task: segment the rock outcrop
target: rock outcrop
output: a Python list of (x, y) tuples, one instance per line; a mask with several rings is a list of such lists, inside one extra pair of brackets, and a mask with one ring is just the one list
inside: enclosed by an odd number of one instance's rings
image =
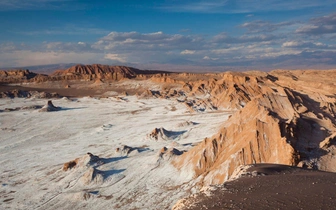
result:
[(93, 184), (100, 185), (104, 183), (104, 173), (95, 168), (91, 167), (89, 167), (87, 171), (84, 174), (79, 180), (82, 184), (86, 185)]
[(91, 167), (96, 165), (100, 165), (103, 164), (103, 159), (102, 159), (98, 156), (91, 154), (93, 153), (88, 152), (87, 154), (83, 156), (70, 161), (63, 164), (63, 166), (62, 170), (65, 171), (72, 170), (70, 169), (81, 167)]
[(11, 70), (3, 71), (5, 70), (0, 70), (0, 84), (3, 83), (18, 83), (22, 82), (27, 81), (37, 76), (39, 75), (28, 70)]
[(175, 157), (183, 154), (184, 152), (172, 147), (170, 148), (164, 147), (160, 150), (159, 154), (159, 158), (163, 159), (164, 160), (170, 160)]
[(130, 154), (132, 152), (136, 150), (137, 152), (138, 150), (138, 148), (132, 147), (126, 145), (122, 145), (121, 147), (116, 148), (116, 153), (118, 153), (122, 156), (126, 156)]
[(62, 170), (65, 171), (69, 170), (77, 166), (80, 159), (79, 158), (75, 158), (77, 159), (64, 163)]
[(59, 111), (63, 108), (54, 106), (51, 100), (49, 100), (46, 105), (42, 107), (39, 111), (40, 112), (48, 112)]
[[(281, 80), (276, 76), (270, 74), (258, 73), (225, 73), (222, 80), (215, 80), (201, 85), (195, 91), (195, 85), (191, 86), (191, 92), (209, 92), (211, 101), (219, 107), (230, 107), (238, 110), (228, 121), (224, 123), (223, 128), (214, 136), (205, 140), (187, 152), (175, 159), (173, 165), (182, 170), (194, 171), (194, 177), (200, 176), (203, 184), (217, 184), (222, 183), (229, 178), (235, 169), (240, 165), (259, 163), (274, 163), (290, 165), (296, 165), (301, 161), (309, 162), (317, 168), (331, 168), (330, 164), (326, 164), (325, 155), (331, 150), (336, 151), (330, 140), (332, 135), (336, 132), (335, 111), (336, 103), (335, 92), (336, 88), (335, 84), (327, 80), (322, 93), (310, 84), (306, 86), (303, 81)], [(329, 72), (336, 76), (336, 71)], [(326, 139), (327, 143), (320, 145)]]
[(132, 68), (123, 66), (110, 66), (104, 65), (94, 64), (92, 65), (77, 65), (69, 68), (69, 69), (57, 71), (51, 75), (51, 77), (56, 78), (60, 80), (77, 80), (84, 79), (88, 80), (97, 79), (104, 79), (119, 80), (127, 78), (135, 78), (137, 69)]
[(142, 75), (150, 75), (154, 74), (163, 73), (163, 71), (150, 71), (140, 70), (135, 68), (123, 66), (112, 66), (96, 64), (90, 65), (80, 65), (80, 64), (65, 70), (61, 70), (54, 72), (51, 76), (52, 80), (84, 80), (103, 79), (113, 81), (117, 81), (125, 79), (130, 79), (138, 77), (142, 78), (141, 74)]
[(102, 79), (110, 81), (117, 81), (125, 79), (132, 79), (136, 78), (141, 79), (148, 79), (156, 75), (160, 76), (167, 75), (171, 74), (171, 72), (155, 70), (142, 70), (130, 67), (124, 66), (113, 66), (97, 64), (89, 65), (85, 65), (79, 64), (69, 68), (65, 70), (58, 70), (50, 75), (38, 74), (31, 72), (28, 70), (0, 70), (0, 83), (11, 83), (34, 82), (45, 82), (50, 81), (79, 80), (95, 80)]
[(58, 93), (54, 92), (53, 93), (34, 91), (27, 91), (23, 90), (15, 89), (13, 90), (12, 90), (0, 92), (0, 98), (30, 98), (34, 97), (35, 98), (59, 98), (60, 96)]
[(181, 138), (181, 136), (187, 131), (170, 131), (165, 129), (161, 127), (162, 128), (156, 128), (149, 134), (147, 136), (149, 139), (157, 141), (160, 140), (165, 140), (163, 141), (171, 140), (175, 140)]

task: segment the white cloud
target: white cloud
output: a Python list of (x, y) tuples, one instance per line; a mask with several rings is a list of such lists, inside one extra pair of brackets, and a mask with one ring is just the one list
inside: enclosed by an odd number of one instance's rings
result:
[(320, 27), (313, 25), (305, 25), (300, 27), (294, 32), (299, 33), (305, 33), (313, 31), (318, 29)]
[(42, 46), (42, 49), (44, 49), (48, 51), (68, 52), (80, 52), (78, 53), (85, 52), (97, 52), (97, 50), (92, 48), (91, 45), (91, 44), (83, 42), (71, 43), (73, 42), (44, 42)]
[(121, 62), (123, 63), (127, 62), (126, 57), (127, 56), (116, 54), (107, 54), (104, 56), (104, 60), (105, 59)]
[(222, 33), (213, 37), (212, 42), (217, 43), (226, 43), (230, 44), (234, 43), (241, 43), (258, 42), (262, 42), (274, 40), (279, 38), (271, 34), (267, 34), (249, 35), (245, 35), (237, 37), (230, 36), (226, 33)]
[(180, 54), (183, 55), (190, 55), (195, 54), (196, 51), (194, 50), (183, 50), (185, 51), (181, 51)]
[(258, 33), (263, 32), (261, 33), (268, 32), (272, 32), (284, 27), (293, 25), (296, 22), (288, 22), (272, 23), (267, 21), (257, 20), (258, 21), (246, 22), (240, 25), (240, 27), (245, 28), (247, 29), (249, 33)]
[(247, 47), (240, 45), (242, 46), (227, 47), (229, 48), (219, 49), (211, 50), (212, 53), (217, 54), (224, 54), (231, 53), (235, 51), (241, 50)]
[(276, 52), (271, 52), (265, 53), (261, 55), (260, 54), (260, 58), (274, 58), (285, 55), (296, 55), (301, 53), (301, 51), (297, 50), (283, 50)]
[(128, 52), (136, 50), (155, 51), (168, 50), (181, 50), (188, 49), (192, 50), (199, 47), (202, 43), (202, 39), (198, 37), (185, 35), (175, 34), (166, 34), (160, 31), (158, 32), (150, 33), (128, 32), (112, 32), (95, 43), (94, 42), (93, 48), (106, 51), (111, 51), (115, 50), (124, 51), (128, 51)]
[(5, 52), (9, 52), (14, 50), (18, 48), (17, 47), (14, 43), (3, 43), (1, 44), (0, 45), (0, 51)]
[(220, 58), (212, 58), (208, 56), (204, 56), (203, 59), (204, 60), (208, 60), (215, 61), (219, 59)]
[(312, 18), (309, 23), (300, 27), (296, 30), (296, 33), (299, 33), (311, 35), (318, 35), (331, 34), (336, 33), (336, 13), (333, 13), (329, 15), (316, 18)]
[(299, 42), (295, 41), (288, 41), (284, 43), (281, 45), (284, 47), (294, 47), (299, 46)]
[(336, 46), (334, 45), (330, 45), (323, 43), (319, 42), (307, 41), (286, 41), (288, 42), (284, 42), (282, 45), (283, 48), (288, 48), (305, 49), (305, 50), (312, 49), (321, 49), (319, 50), (325, 49), (323, 50), (332, 49), (336, 49)]

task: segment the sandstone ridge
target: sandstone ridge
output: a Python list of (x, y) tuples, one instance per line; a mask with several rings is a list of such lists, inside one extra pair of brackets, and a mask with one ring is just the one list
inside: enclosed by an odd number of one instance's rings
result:
[[(336, 75), (336, 71), (317, 72), (315, 76), (328, 74), (329, 79), (325, 76), (315, 78), (313, 83), (306, 74), (312, 74), (312, 72), (297, 71), (292, 73), (296, 79), (284, 72), (272, 72), (268, 74), (259, 72), (237, 73), (226, 73), (222, 75), (222, 79), (212, 79), (201, 82), (193, 82), (188, 91), (198, 94), (202, 92), (209, 94), (209, 101), (219, 107), (228, 107), (237, 109), (234, 115), (226, 122), (218, 133), (212, 137), (206, 139), (174, 161), (174, 165), (181, 170), (194, 171), (194, 177), (200, 177), (200, 184), (219, 184), (229, 179), (235, 169), (240, 165), (260, 163), (273, 163), (291, 165), (297, 165), (330, 171), (336, 171), (330, 151), (335, 151), (335, 147), (333, 139), (336, 132), (336, 99), (335, 95), (336, 87), (331, 75)], [(324, 84), (323, 89), (319, 91), (319, 82)]]
[(33, 78), (38, 76), (38, 74), (31, 72), (28, 70), (24, 70), (20, 69), (18, 70), (7, 70), (9, 71), (0, 70), (0, 83), (16, 83), (29, 80)]
[(65, 70), (61, 70), (54, 72), (51, 76), (52, 78), (61, 80), (64, 79), (72, 80), (81, 79), (87, 79), (89, 80), (98, 78), (101, 79), (114, 80), (131, 79), (141, 75), (146, 75), (164, 73), (168, 73), (163, 71), (152, 71), (140, 70), (135, 68), (123, 66), (112, 66), (96, 64), (90, 65), (80, 65), (80, 64)]
[(165, 75), (171, 73), (166, 71), (146, 70), (142, 70), (130, 67), (124, 66), (113, 66), (97, 64), (87, 65), (78, 64), (69, 68), (65, 70), (58, 70), (48, 76), (46, 75), (33, 73), (28, 70), (10, 70), (6, 71), (2, 70), (0, 72), (0, 83), (10, 83), (33, 82), (60, 81), (65, 80), (86, 80), (103, 79), (111, 81), (118, 81), (123, 79), (144, 78), (149, 78), (153, 75), (157, 74), (161, 75)]

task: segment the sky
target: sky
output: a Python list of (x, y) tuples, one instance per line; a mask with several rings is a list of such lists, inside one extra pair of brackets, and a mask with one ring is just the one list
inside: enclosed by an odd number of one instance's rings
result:
[(192, 0), (123, 0), (97, 1), (85, 0), (0, 0), (0, 68), (66, 63), (125, 65), (147, 69), (183, 70), (202, 69), (224, 70), (233, 69), (258, 69), (262, 70), (279, 69), (321, 69), (332, 68), (336, 66), (336, 0), (328, 0)]

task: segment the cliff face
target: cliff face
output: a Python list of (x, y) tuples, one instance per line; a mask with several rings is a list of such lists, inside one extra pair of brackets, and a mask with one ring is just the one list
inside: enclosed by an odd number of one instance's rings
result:
[(117, 81), (124, 79), (131, 79), (137, 77), (147, 79), (146, 75), (164, 73), (163, 71), (148, 71), (136, 69), (131, 67), (121, 66), (112, 66), (96, 64), (91, 65), (77, 65), (70, 68), (66, 70), (57, 71), (51, 75), (52, 80), (82, 80), (102, 79)]
[[(215, 184), (222, 183), (230, 177), (234, 170), (240, 165), (258, 163), (276, 163), (290, 165), (298, 165), (315, 168), (321, 168), (333, 171), (330, 163), (332, 159), (327, 155), (334, 150), (336, 141), (333, 137), (336, 133), (335, 111), (336, 103), (336, 86), (331, 79), (324, 78), (323, 91), (316, 91), (318, 87), (311, 84), (305, 85), (303, 75), (301, 80), (295, 80), (281, 72), (282, 78), (269, 74), (262, 73), (258, 74), (227, 73), (222, 75), (223, 79), (215, 80), (200, 84), (190, 84), (190, 91), (196, 94), (200, 91), (210, 93), (212, 101), (220, 107), (236, 108), (239, 110), (224, 123), (223, 128), (214, 136), (205, 140), (178, 158), (172, 163), (181, 170), (193, 171), (195, 177), (200, 177), (203, 184)], [(336, 76), (336, 71), (328, 71), (328, 75), (332, 74)], [(314, 84), (320, 79), (316, 77)]]
[(89, 80), (97, 78), (102, 79), (119, 80), (127, 78), (132, 78), (136, 77), (136, 69), (128, 67), (122, 66), (110, 66), (104, 65), (94, 64), (92, 65), (77, 65), (70, 68), (66, 70), (63, 70), (57, 71), (51, 75), (51, 77), (59, 79), (74, 80), (84, 79)]
[(6, 71), (0, 70), (0, 83), (15, 83), (19, 82), (28, 81), (28, 80), (33, 78), (37, 76), (38, 74), (31, 72), (28, 70), (12, 70)]
[(58, 70), (49, 76), (45, 75), (32, 73), (28, 70), (18, 70), (0, 71), (0, 82), (6, 83), (29, 82), (41, 82), (52, 81), (75, 80), (89, 80), (102, 79), (112, 81), (117, 81), (125, 79), (131, 79), (135, 78), (142, 79), (146, 79), (150, 78), (154, 75), (157, 75), (159, 77), (170, 74), (172, 72), (149, 70), (140, 70), (135, 68), (123, 66), (112, 66), (96, 64), (91, 65), (76, 65), (65, 70)]
[(206, 107), (237, 109), (236, 113), (224, 124), (218, 134), (206, 139), (190, 150), (174, 160), (173, 164), (182, 171), (192, 172), (195, 177), (199, 177), (203, 184), (215, 184), (222, 183), (229, 178), (235, 169), (240, 165), (259, 163), (274, 163), (290, 165), (296, 165), (336, 172), (335, 161), (332, 157), (331, 153), (335, 152), (336, 138), (336, 124), (335, 120), (336, 112), (336, 84), (333, 78), (336, 76), (336, 71), (275, 71), (270, 73), (258, 72), (247, 72), (243, 73), (231, 72), (220, 74), (182, 74), (159, 77), (153, 77), (152, 80), (161, 83), (172, 84), (182, 84), (182, 90), (161, 91), (162, 97), (177, 97), (186, 96), (185, 103), (193, 110), (195, 104), (202, 104)]

